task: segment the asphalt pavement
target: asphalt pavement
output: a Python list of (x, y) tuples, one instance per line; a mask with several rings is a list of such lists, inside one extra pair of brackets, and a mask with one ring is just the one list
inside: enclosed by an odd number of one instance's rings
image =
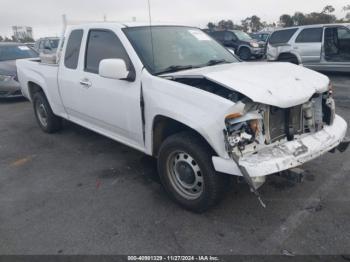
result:
[[(297, 184), (275, 177), (270, 177), (260, 191), (267, 205), (265, 210), (245, 185), (234, 183), (232, 189), (220, 205), (204, 214), (196, 214), (183, 210), (169, 199), (159, 182), (155, 160), (125, 146), (71, 123), (65, 123), (64, 131), (53, 135), (44, 134), (37, 126), (31, 104), (24, 100), (0, 100), (0, 254), (214, 254), (297, 254), (338, 255), (350, 253), (350, 164), (349, 160), (350, 150), (344, 153), (327, 154), (305, 165), (306, 175), (303, 183)], [(350, 75), (334, 74), (330, 76), (334, 82), (338, 113), (350, 123)]]

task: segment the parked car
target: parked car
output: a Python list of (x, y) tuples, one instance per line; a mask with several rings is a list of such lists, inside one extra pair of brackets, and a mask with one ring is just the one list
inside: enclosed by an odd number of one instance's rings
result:
[(47, 37), (45, 38), (41, 38), (35, 42), (34, 48), (38, 53), (42, 53), (47, 54), (56, 53), (59, 42), (60, 39), (56, 37)]
[(209, 32), (210, 35), (225, 46), (232, 48), (239, 57), (243, 60), (249, 60), (253, 56), (257, 58), (261, 58), (265, 53), (265, 43), (259, 42), (251, 37), (246, 33), (242, 31), (236, 30), (226, 30), (224, 31), (215, 31)]
[(16, 59), (29, 58), (33, 58), (39, 56), (35, 51), (23, 44), (19, 43), (6, 43), (2, 42), (0, 45), (0, 98), (20, 97), (22, 95), (19, 83), (17, 78)]
[(58, 65), (49, 65), (36, 60), (17, 60), (18, 76), (25, 96), (32, 101), (38, 124), (44, 132), (53, 133), (62, 128), (62, 119), (67, 119), (154, 157), (158, 159), (158, 171), (163, 185), (172, 198), (187, 209), (200, 212), (216, 204), (222, 197), (229, 184), (229, 176), (243, 176), (253, 192), (259, 195), (257, 190), (265, 181), (266, 176), (298, 166), (337, 148), (343, 152), (349, 143), (345, 136), (348, 124), (340, 116), (336, 115), (330, 80), (320, 73), (288, 63), (241, 62), (225, 48), (198, 28), (179, 26), (154, 26), (143, 25), (108, 23), (75, 25), (67, 31), (60, 59)]
[(271, 34), (271, 32), (267, 32), (267, 31), (265, 32), (261, 32), (251, 33), (250, 35), (252, 38), (258, 40), (256, 41), (261, 41), (265, 43), (266, 43)]
[(313, 25), (288, 28), (276, 31), (269, 37), (267, 52), (267, 59), (270, 61), (279, 61), (290, 62), (296, 64), (301, 64), (314, 70), (327, 71), (339, 71), (350, 72), (350, 24), (330, 24), (328, 25)]

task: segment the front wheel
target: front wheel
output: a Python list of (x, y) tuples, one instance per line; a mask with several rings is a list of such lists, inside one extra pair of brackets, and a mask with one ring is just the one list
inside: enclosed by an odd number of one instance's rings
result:
[(213, 153), (211, 148), (197, 136), (188, 132), (184, 132), (172, 136), (166, 139), (162, 145), (159, 153), (158, 166), (159, 173), (162, 183), (169, 194), (175, 201), (185, 208), (195, 212), (203, 212), (218, 203), (221, 199), (225, 192), (229, 181), (228, 176), (221, 174), (217, 174), (213, 167), (212, 160)]
[(62, 127), (62, 119), (54, 114), (45, 95), (41, 92), (38, 92), (34, 94), (33, 98), (33, 102), (34, 112), (38, 123), (40, 127), (44, 132), (49, 133), (53, 133), (59, 131)]
[(249, 60), (251, 57), (251, 53), (250, 49), (246, 47), (242, 47), (239, 51), (239, 53), (238, 53), (240, 58), (243, 60)]

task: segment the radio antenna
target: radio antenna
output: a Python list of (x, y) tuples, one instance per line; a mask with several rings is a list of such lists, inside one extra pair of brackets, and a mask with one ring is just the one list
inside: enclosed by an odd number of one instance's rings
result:
[(147, 0), (148, 2), (148, 9), (149, 17), (149, 21), (150, 27), (149, 25), (150, 33), (151, 41), (152, 55), (153, 69), (155, 64), (154, 51), (154, 44), (153, 39), (152, 26), (152, 22), (151, 5), (151, 0)]

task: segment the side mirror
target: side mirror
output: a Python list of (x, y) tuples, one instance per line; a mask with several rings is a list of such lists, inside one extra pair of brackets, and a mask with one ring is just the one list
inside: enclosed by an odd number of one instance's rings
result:
[(129, 76), (130, 75), (130, 71), (128, 71), (125, 61), (122, 59), (105, 59), (100, 62), (99, 67), (99, 75), (102, 77), (113, 79), (124, 80), (131, 80)]

